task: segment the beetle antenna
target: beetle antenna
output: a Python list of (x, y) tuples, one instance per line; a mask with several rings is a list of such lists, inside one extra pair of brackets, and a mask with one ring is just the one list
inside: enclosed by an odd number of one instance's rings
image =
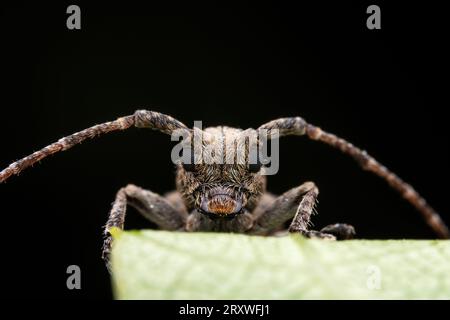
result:
[(440, 238), (446, 239), (450, 238), (450, 233), (448, 228), (440, 216), (413, 187), (404, 181), (376, 160), (365, 151), (357, 147), (345, 140), (333, 134), (324, 131), (319, 128), (308, 123), (300, 117), (293, 117), (291, 118), (283, 118), (271, 121), (261, 126), (258, 130), (267, 130), (269, 137), (275, 136), (275, 129), (279, 136), (292, 135), (307, 135), (310, 139), (320, 141), (337, 149), (350, 156), (358, 162), (363, 169), (371, 172), (380, 177), (384, 180), (404, 198), (418, 210), (428, 224)]
[(189, 130), (183, 123), (167, 115), (156, 112), (144, 110), (138, 110), (132, 115), (119, 118), (117, 120), (96, 125), (68, 136), (64, 137), (40, 150), (11, 164), (0, 173), (0, 183), (4, 182), (10, 177), (19, 173), (39, 161), (58, 152), (67, 150), (87, 139), (92, 139), (98, 136), (115, 131), (125, 130), (133, 126), (140, 128), (148, 128), (162, 132), (170, 135), (175, 129), (184, 129)]

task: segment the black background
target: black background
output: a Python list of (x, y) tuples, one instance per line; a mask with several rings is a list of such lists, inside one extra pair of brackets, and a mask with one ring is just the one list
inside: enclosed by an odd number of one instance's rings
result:
[[(66, 7), (73, 3), (2, 5), (0, 18), (1, 58), (0, 168), (74, 131), (145, 108), (167, 113), (192, 126), (194, 120), (202, 120), (205, 126), (226, 125), (245, 128), (254, 127), (280, 116), (299, 116), (360, 146), (415, 187), (449, 221), (448, 189), (444, 183), (449, 180), (449, 153), (446, 110), (449, 98), (442, 100), (449, 83), (443, 71), (444, 46), (449, 39), (443, 28), (446, 22), (437, 15), (444, 9), (431, 5), (391, 4), (377, 1), (311, 5), (263, 3), (229, 6), (225, 4), (196, 4), (140, 5), (129, 2), (94, 4), (76, 2), (82, 10), (82, 30), (66, 29)], [(171, 141), (168, 137), (153, 131), (133, 129), (90, 141), (46, 160), (0, 186), (2, 238), (2, 290), (14, 297), (111, 298), (110, 279), (101, 259), (102, 229), (116, 191), (129, 182), (162, 194), (174, 187), (174, 167), (170, 160)], [(312, 219), (317, 227), (340, 221), (354, 224), (360, 238), (435, 238), (416, 211), (378, 178), (363, 171), (352, 160), (327, 146), (298, 137), (287, 137), (281, 143), (281, 167), (278, 175), (269, 178), (269, 191), (280, 193), (307, 180), (315, 180), (320, 190), (319, 214)], [(82, 291), (69, 291), (66, 287), (66, 267), (72, 264), (80, 265), (82, 272)], [(379, 4), (382, 12), (382, 30), (368, 30), (366, 9), (369, 4)], [(144, 228), (150, 225), (130, 208), (126, 228)]]

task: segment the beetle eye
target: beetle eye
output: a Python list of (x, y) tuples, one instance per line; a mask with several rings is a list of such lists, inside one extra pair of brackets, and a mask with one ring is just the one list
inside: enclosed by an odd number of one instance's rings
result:
[(262, 166), (262, 164), (258, 159), (257, 163), (253, 164), (250, 163), (248, 166), (248, 170), (253, 173), (255, 173), (259, 172)]
[(188, 164), (184, 163), (182, 164), (184, 169), (187, 171), (194, 171), (195, 169), (195, 165), (193, 164)]
[(194, 171), (195, 169), (195, 162), (194, 153), (192, 149), (189, 149), (190, 154), (191, 158), (190, 159), (190, 163), (182, 163), (183, 167), (186, 171)]

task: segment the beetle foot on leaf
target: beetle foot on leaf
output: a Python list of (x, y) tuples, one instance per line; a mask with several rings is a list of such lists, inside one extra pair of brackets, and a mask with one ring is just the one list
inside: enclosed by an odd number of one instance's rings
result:
[(320, 230), (322, 231), (321, 232), (334, 235), (335, 236), (337, 240), (346, 240), (351, 239), (354, 237), (355, 233), (355, 228), (352, 226), (348, 224), (341, 223), (337, 223), (335, 224), (329, 225)]

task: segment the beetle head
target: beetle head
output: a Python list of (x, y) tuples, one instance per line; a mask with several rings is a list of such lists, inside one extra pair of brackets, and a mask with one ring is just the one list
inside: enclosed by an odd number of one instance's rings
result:
[(216, 127), (200, 130), (195, 127), (183, 150), (183, 160), (177, 164), (177, 189), (182, 194), (189, 209), (194, 209), (212, 218), (232, 218), (248, 209), (252, 209), (265, 188), (265, 178), (261, 173), (261, 165), (256, 158), (250, 155), (259, 142), (250, 136), (257, 133), (251, 129), (243, 131), (239, 129), (224, 127)]

